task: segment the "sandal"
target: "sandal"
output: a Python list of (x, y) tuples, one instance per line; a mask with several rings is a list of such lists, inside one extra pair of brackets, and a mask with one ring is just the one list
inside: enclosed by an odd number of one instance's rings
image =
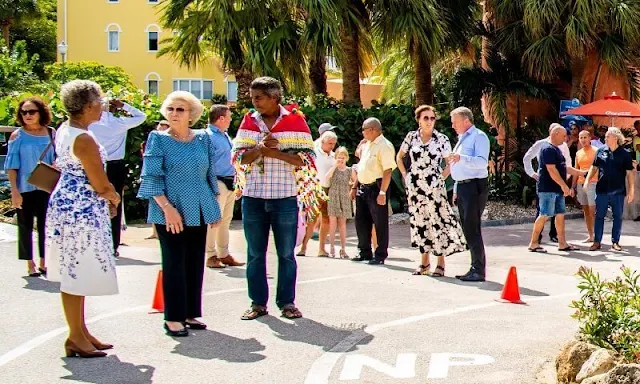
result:
[(349, 257), (343, 249), (341, 249), (340, 252), (340, 258), (345, 259), (349, 259)]
[(282, 308), (282, 316), (288, 319), (291, 319), (302, 318), (302, 313), (293, 305), (289, 305)]
[(430, 275), (433, 277), (444, 277), (445, 270), (443, 266), (437, 265), (433, 273)]
[(558, 248), (558, 251), (570, 252), (571, 251), (577, 251), (581, 249), (572, 245), (568, 245), (567, 247), (563, 248)]
[(426, 265), (419, 265), (419, 267), (411, 273), (413, 274), (411, 275), (428, 275), (429, 273), (430, 264)]
[(268, 314), (266, 307), (260, 306), (254, 305), (256, 306), (252, 306), (249, 310), (245, 311), (241, 317), (242, 320), (253, 320), (266, 315)]
[(322, 253), (318, 253), (317, 257), (330, 257), (330, 255), (328, 253), (324, 252)]
[(547, 253), (547, 251), (542, 247), (540, 246), (538, 246), (534, 248), (528, 248), (529, 253), (530, 252), (537, 253)]

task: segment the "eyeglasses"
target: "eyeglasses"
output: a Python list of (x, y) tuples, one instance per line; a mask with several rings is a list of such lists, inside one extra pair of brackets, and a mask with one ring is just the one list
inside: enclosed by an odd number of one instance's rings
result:
[(362, 132), (364, 132), (372, 128), (370, 127), (363, 127), (362, 130)]
[(20, 110), (21, 115), (23, 116), (30, 115), (32, 116), (39, 112), (40, 111), (36, 109), (32, 109), (30, 110)]
[(436, 117), (434, 116), (424, 116), (422, 119), (425, 121), (436, 121)]
[(167, 107), (166, 110), (170, 113), (175, 111), (177, 113), (183, 113), (185, 112), (185, 108), (179, 107), (175, 108), (173, 107)]

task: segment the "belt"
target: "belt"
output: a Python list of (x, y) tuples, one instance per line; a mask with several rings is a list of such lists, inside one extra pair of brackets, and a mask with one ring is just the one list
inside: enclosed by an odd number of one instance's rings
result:
[(120, 159), (116, 160), (108, 160), (107, 163), (117, 164), (118, 163), (123, 163), (126, 161), (123, 159)]
[[(378, 181), (375, 182), (367, 184), (360, 184), (363, 188), (367, 188), (376, 187), (378, 186)], [(378, 180), (380, 180), (379, 178)]]
[(235, 177), (233, 176), (217, 176), (217, 179), (221, 181), (234, 181), (235, 179)]
[(464, 180), (456, 181), (457, 184), (463, 184), (470, 183), (470, 182), (483, 180), (486, 178), (471, 178), (473, 179), (468, 179)]

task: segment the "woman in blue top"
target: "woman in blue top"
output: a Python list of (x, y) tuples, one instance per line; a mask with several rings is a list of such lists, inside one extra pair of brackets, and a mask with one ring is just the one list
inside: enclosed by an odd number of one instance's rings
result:
[[(51, 113), (46, 103), (38, 97), (30, 97), (20, 101), (17, 112), (16, 120), (21, 127), (11, 134), (8, 144), (8, 152), (5, 164), (5, 168), (8, 174), (11, 190), (12, 206), (17, 210), (18, 232), (18, 256), (20, 260), (27, 260), (28, 276), (36, 277), (46, 273), (44, 244), (45, 238), (45, 219), (49, 197), (49, 193), (38, 189), (27, 182), (30, 175), (37, 164), (42, 153), (47, 149), (42, 160), (49, 164), (53, 164), (55, 157), (53, 146), (48, 146), (52, 141), (54, 130), (47, 127), (51, 122)], [(40, 261), (38, 273), (33, 260), (32, 237), (34, 218), (37, 218), (38, 242)]]
[(162, 256), (163, 282), (165, 309), (164, 313), (166, 333), (171, 336), (188, 336), (187, 327), (194, 329), (205, 329), (207, 325), (195, 319), (201, 316), (202, 286), (207, 227), (215, 228), (221, 217), (220, 209), (215, 197), (219, 194), (209, 138), (204, 130), (195, 131), (190, 128), (202, 116), (203, 106), (199, 100), (189, 92), (177, 91), (168, 95), (159, 110), (171, 126), (167, 131), (151, 131), (147, 141), (141, 175), (142, 180), (138, 194), (139, 198), (149, 199), (148, 222), (156, 225)]

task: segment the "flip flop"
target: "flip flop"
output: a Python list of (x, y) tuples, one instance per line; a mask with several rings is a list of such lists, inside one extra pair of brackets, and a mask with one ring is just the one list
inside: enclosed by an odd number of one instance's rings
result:
[(580, 250), (581, 249), (572, 245), (567, 246), (569, 247), (562, 248), (558, 248), (558, 251), (563, 251), (567, 252)]
[(305, 257), (306, 255), (306, 253), (304, 252), (299, 252), (295, 255), (298, 256)]
[(533, 248), (528, 248), (528, 251), (534, 253), (547, 253), (549, 252), (542, 247), (540, 246)]

